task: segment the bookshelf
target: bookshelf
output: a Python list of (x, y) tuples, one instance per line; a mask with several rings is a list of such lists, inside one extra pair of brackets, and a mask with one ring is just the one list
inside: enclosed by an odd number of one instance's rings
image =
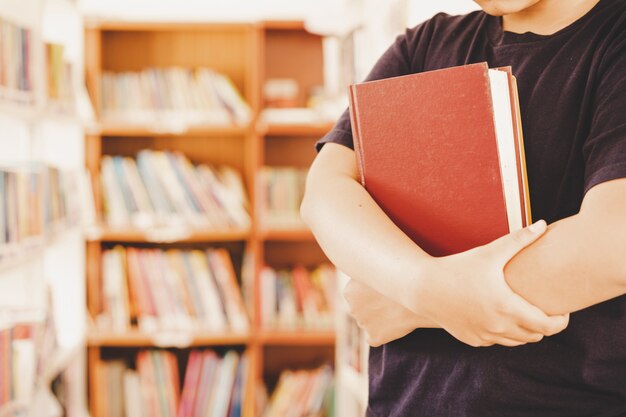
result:
[[(82, 20), (74, 3), (60, 0), (7, 0), (0, 3), (0, 21), (3, 29), (0, 86), (0, 170), (2, 174), (2, 241), (0, 245), (0, 326), (2, 334), (1, 374), (0, 415), (7, 416), (85, 416), (87, 411), (83, 393), (84, 381), (84, 248), (81, 227), (80, 179), (83, 173), (83, 127), (88, 123), (81, 115), (78, 102), (82, 77)], [(78, 259), (69, 264), (66, 259)], [(9, 386), (14, 389), (7, 396)], [(53, 50), (54, 60), (48, 53)]]
[[(87, 335), (87, 345), (90, 413), (94, 417), (105, 417), (107, 410), (102, 369), (112, 360), (122, 360), (134, 367), (136, 354), (144, 349), (160, 349), (174, 352), (179, 359), (179, 375), (184, 378), (186, 358), (191, 349), (211, 349), (223, 353), (230, 350), (246, 354), (249, 359), (249, 376), (245, 388), (243, 416), (259, 416), (260, 410), (255, 405), (255, 395), (263, 384), (271, 391), (276, 385), (280, 374), (287, 369), (316, 369), (325, 364), (334, 365), (335, 328), (307, 329), (263, 328), (260, 319), (260, 272), (265, 264), (275, 268), (291, 268), (297, 264), (312, 269), (329, 261), (305, 227), (263, 227), (260, 175), (264, 166), (306, 169), (315, 157), (314, 142), (331, 128), (332, 123), (321, 119), (310, 123), (266, 122), (262, 117), (264, 105), (263, 86), (267, 78), (294, 78), (300, 87), (296, 105), (304, 107), (310, 92), (324, 83), (322, 37), (308, 33), (300, 21), (235, 23), (144, 22), (87, 20), (85, 32), (85, 77), (88, 89), (100, 119), (85, 135), (85, 164), (93, 179), (93, 191), (98, 218), (103, 219), (104, 190), (99, 180), (103, 155), (133, 157), (141, 150), (180, 151), (195, 164), (226, 164), (240, 172), (247, 192), (252, 227), (216, 229), (192, 227), (165, 227), (161, 228), (111, 227), (101, 221), (86, 232), (87, 308), (91, 324)], [(147, 331), (136, 328), (121, 333), (96, 328), (95, 319), (102, 310), (103, 254), (117, 245), (124, 247), (191, 250), (195, 249), (226, 248), (232, 259), (237, 280), (243, 292), (250, 322), (249, 331)], [(100, 81), (105, 72), (141, 71), (149, 67), (211, 68), (229, 77), (250, 107), (252, 115), (250, 122), (243, 125), (216, 125), (208, 123), (184, 123), (170, 122), (140, 123), (105, 120), (100, 105), (103, 93)]]

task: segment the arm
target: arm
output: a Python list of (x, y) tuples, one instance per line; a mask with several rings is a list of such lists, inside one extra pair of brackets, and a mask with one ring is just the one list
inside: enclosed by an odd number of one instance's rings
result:
[(344, 146), (333, 144), (326, 144), (312, 165), (307, 179), (306, 190), (301, 208), (302, 217), (312, 230), (318, 242), (331, 261), (350, 276), (369, 286), (380, 293), (394, 300), (400, 301), (406, 289), (412, 286), (419, 274), (419, 269), (430, 256), (423, 251), (391, 221), (357, 180), (358, 174), (354, 152)]
[[(551, 314), (558, 314), (575, 311), (622, 294), (626, 291), (624, 281), (626, 274), (626, 262), (624, 258), (626, 243), (626, 180), (618, 180), (595, 186), (587, 195), (580, 213), (550, 226), (549, 231), (541, 239), (515, 256), (506, 268), (506, 279), (516, 292)], [(351, 309), (351, 313), (365, 330), (370, 344), (376, 346), (392, 341), (404, 336), (417, 328), (434, 327), (432, 323), (368, 287), (352, 279), (344, 292)]]
[(514, 291), (546, 312), (553, 314), (560, 314), (572, 312), (591, 306), (626, 293), (626, 178), (604, 183), (593, 187), (585, 197), (579, 214), (562, 220), (551, 225), (545, 236), (519, 254), (507, 265), (505, 272), (507, 281)]
[(407, 310), (418, 316), (417, 327), (442, 327), (459, 339), (472, 345), (479, 346), (497, 343), (512, 345), (539, 340), (542, 336), (561, 331), (567, 325), (567, 317), (551, 318), (513, 293), (504, 281), (503, 268), (512, 256), (539, 236), (544, 230), (534, 231), (525, 230), (511, 237), (507, 237), (479, 249), (444, 258), (433, 258), (424, 252), (387, 217), (357, 180), (357, 171), (354, 152), (340, 145), (326, 144), (311, 167), (301, 211), (303, 218), (313, 231), (318, 241), (332, 262), (354, 279), (403, 306)]

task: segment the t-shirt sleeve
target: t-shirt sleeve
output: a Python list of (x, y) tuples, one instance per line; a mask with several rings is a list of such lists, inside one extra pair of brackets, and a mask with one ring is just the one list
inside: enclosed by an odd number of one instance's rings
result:
[[(419, 25), (418, 27), (408, 30), (403, 34), (397, 37), (395, 41), (384, 53), (378, 60), (364, 81), (370, 81), (404, 75), (416, 72), (413, 67), (411, 50), (421, 28)], [(346, 109), (342, 115), (338, 120), (330, 132), (316, 142), (316, 149), (319, 153), (323, 145), (330, 142), (340, 144), (353, 149), (353, 141), (349, 109)]]
[(583, 147), (583, 155), (585, 163), (585, 177), (584, 192), (601, 183), (616, 179), (626, 178), (626, 34), (626, 23), (614, 45), (603, 57), (598, 73), (599, 80), (595, 94), (593, 114), (590, 133)]

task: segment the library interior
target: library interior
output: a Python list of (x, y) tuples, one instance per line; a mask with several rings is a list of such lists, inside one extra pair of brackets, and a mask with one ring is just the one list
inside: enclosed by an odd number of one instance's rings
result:
[(308, 169), (316, 155), (315, 142), (328, 133), (349, 104), (349, 85), (363, 81), (374, 64), (399, 34), (440, 12), (462, 14), (479, 9), (473, 1), (360, 0), (0, 0), (0, 243), (0, 417), (312, 417), (364, 417), (368, 399), (368, 343), (341, 294), (348, 277), (334, 267), (299, 214)]

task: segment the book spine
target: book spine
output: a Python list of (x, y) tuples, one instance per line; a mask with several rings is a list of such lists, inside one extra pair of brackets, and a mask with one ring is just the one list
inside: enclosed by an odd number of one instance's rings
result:
[(349, 88), (349, 110), (352, 129), (353, 141), (357, 161), (357, 165), (360, 177), (360, 181), (364, 188), (366, 186), (365, 165), (362, 140), (360, 132), (360, 129), (358, 113), (358, 102), (356, 98), (358, 86), (352, 84)]
[(247, 330), (249, 326), (245, 309), (230, 256), (225, 249), (215, 249), (207, 252), (207, 258), (211, 267), (225, 304), (225, 308), (231, 325), (234, 330), (241, 331)]

